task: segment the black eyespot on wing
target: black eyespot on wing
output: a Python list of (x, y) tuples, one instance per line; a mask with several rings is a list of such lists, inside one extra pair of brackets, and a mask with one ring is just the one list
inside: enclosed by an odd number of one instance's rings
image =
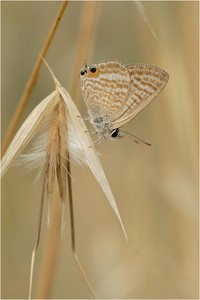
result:
[(83, 76), (87, 73), (87, 70), (86, 69), (82, 69), (80, 72), (80, 75)]
[(89, 69), (91, 73), (95, 73), (97, 69), (96, 68), (95, 66), (90, 66)]
[(112, 138), (116, 138), (120, 137), (119, 133), (119, 129), (117, 127), (115, 130), (114, 128), (111, 132), (111, 136)]

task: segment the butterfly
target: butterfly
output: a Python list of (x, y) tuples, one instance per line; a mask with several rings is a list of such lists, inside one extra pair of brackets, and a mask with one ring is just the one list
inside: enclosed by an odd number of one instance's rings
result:
[(90, 121), (100, 136), (106, 138), (121, 138), (119, 129), (133, 118), (149, 104), (152, 100), (158, 96), (165, 86), (169, 78), (168, 73), (158, 67), (146, 64), (134, 64), (124, 65), (118, 62), (112, 61), (88, 65), (85, 64), (84, 68), (80, 72), (80, 77), (81, 89), (85, 103), (87, 105)]

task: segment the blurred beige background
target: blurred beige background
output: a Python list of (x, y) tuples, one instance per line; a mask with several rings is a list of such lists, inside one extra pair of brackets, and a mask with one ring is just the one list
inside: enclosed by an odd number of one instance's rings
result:
[[(84, 53), (76, 63), (82, 68), (82, 57), (86, 57), (87, 63), (97, 62), (105, 60), (117, 60), (125, 64), (132, 63), (149, 63), (161, 67), (169, 73), (170, 79), (165, 89), (153, 103), (123, 128), (151, 143), (150, 148), (142, 144), (137, 145), (126, 137), (116, 141), (107, 141), (97, 146), (105, 172), (117, 202), (129, 239), (127, 244), (119, 225), (103, 193), (88, 169), (75, 165), (72, 168), (75, 218), (76, 224), (77, 252), (95, 291), (99, 298), (166, 299), (198, 299), (198, 293), (198, 2), (153, 1), (143, 2), (149, 20), (163, 47), (159, 45), (138, 10), (134, 2), (98, 2), (95, 8), (96, 34), (89, 42), (90, 54)], [(35, 239), (41, 191), (41, 184), (34, 186), (33, 182), (38, 172), (26, 173), (23, 168), (12, 167), (2, 180), (2, 298), (27, 298), (31, 253)], [(4, 136), (50, 27), (61, 2), (11, 2), (3, 1), (2, 6), (2, 140)], [(48, 62), (63, 85), (71, 94), (71, 81), (74, 74), (74, 62), (80, 49), (76, 49), (81, 15), (85, 2), (70, 2), (62, 20), (47, 56)], [(69, 220), (66, 221), (67, 229), (64, 237), (60, 239), (58, 255), (48, 298), (87, 298), (91, 297), (72, 257), (70, 246)], [(42, 72), (24, 115), (22, 122), (36, 105), (54, 89), (53, 83), (46, 69), (42, 67)], [(40, 246), (37, 255), (33, 291), (35, 297), (39, 281), (41, 264), (48, 250), (44, 246), (45, 237), (47, 232), (45, 212)], [(75, 100), (82, 114), (86, 117), (87, 113), (84, 103), (77, 95)], [(88, 16), (86, 23), (93, 13), (91, 3), (88, 7)], [(75, 90), (79, 90), (79, 73), (76, 77), (77, 86)]]

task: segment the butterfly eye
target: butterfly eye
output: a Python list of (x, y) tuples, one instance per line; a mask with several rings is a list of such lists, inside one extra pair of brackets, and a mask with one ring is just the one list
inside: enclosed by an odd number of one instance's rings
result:
[(95, 73), (97, 69), (96, 68), (95, 66), (90, 66), (89, 69), (91, 73)]
[(82, 69), (80, 72), (80, 75), (83, 76), (87, 73), (87, 70), (86, 69)]

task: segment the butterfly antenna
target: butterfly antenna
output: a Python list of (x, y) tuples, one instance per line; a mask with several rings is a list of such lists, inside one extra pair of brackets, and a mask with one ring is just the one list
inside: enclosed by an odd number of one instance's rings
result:
[(122, 131), (121, 129), (121, 132), (125, 133), (128, 137), (132, 139), (135, 143), (139, 143), (139, 141), (143, 143), (148, 146), (151, 146), (151, 144), (147, 142), (145, 142), (145, 141), (130, 133), (126, 131)]
[(84, 56), (83, 59), (83, 63), (85, 68), (87, 68), (87, 66), (86, 61)]

